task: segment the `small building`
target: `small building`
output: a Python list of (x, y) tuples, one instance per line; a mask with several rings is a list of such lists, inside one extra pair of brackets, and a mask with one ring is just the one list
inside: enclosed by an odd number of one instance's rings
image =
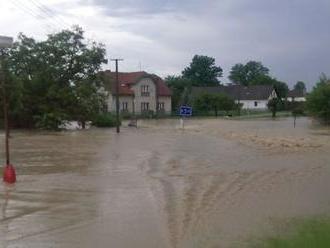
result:
[(220, 85), (215, 87), (192, 87), (192, 91), (191, 93), (193, 97), (203, 93), (207, 93), (214, 94), (219, 93), (224, 94), (235, 100), (236, 103), (242, 104), (242, 109), (261, 110), (267, 109), (267, 104), (269, 100), (277, 97), (276, 91), (273, 86), (269, 85), (254, 85), (250, 86), (234, 85)]
[(295, 101), (296, 102), (305, 102), (306, 100), (306, 91), (304, 90), (294, 89), (289, 91), (286, 99), (287, 101), (291, 102)]
[[(140, 114), (153, 112), (154, 113), (160, 113), (167, 114), (171, 113), (171, 91), (160, 77), (154, 74), (150, 74), (144, 71), (140, 71), (136, 72), (118, 72), (119, 90), (119, 107), (121, 112), (133, 113)], [(116, 111), (116, 73), (109, 70), (100, 73), (104, 80), (106, 89), (109, 93), (107, 103), (108, 111), (111, 112)]]

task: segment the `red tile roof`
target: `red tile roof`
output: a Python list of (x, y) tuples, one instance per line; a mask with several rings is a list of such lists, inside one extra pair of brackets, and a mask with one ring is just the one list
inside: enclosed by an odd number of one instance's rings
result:
[[(148, 74), (147, 72), (143, 71), (139, 71), (137, 72), (119, 72), (118, 75), (119, 87), (119, 91), (120, 95), (134, 95), (134, 91), (130, 88), (133, 84), (137, 83), (140, 79), (145, 78), (151, 78), (155, 83), (157, 87), (157, 92), (158, 96), (171, 96), (171, 92), (170, 90), (162, 79), (156, 75), (152, 74)], [(116, 77), (116, 72), (106, 71), (104, 73), (105, 76), (110, 78), (112, 82), (114, 82)], [(111, 87), (112, 93), (115, 94), (116, 92), (115, 84), (112, 84)]]

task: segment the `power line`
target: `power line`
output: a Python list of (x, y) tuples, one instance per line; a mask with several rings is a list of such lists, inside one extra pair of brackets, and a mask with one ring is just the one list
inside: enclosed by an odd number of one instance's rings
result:
[(22, 11), (26, 13), (27, 13), (33, 17), (37, 20), (40, 21), (40, 18), (42, 18), (49, 22), (49, 24), (46, 24), (47, 28), (46, 31), (49, 32), (49, 28), (57, 29), (59, 28), (58, 26), (59, 24), (55, 22), (51, 22), (52, 20), (48, 18), (46, 17), (48, 16), (42, 15), (43, 14), (37, 12), (32, 8), (31, 7), (24, 4), (21, 1), (17, 0), (11, 0), (10, 2), (13, 4)]
[[(24, 1), (18, 0), (10, 0), (11, 3), (18, 9), (28, 14), (40, 22), (40, 17), (45, 20), (43, 23), (43, 29), (47, 32), (45, 33), (50, 33), (50, 28), (52, 32), (56, 32), (56, 30), (70, 29), (72, 25), (69, 24), (58, 15), (57, 12), (41, 3), (37, 0), (30, 0), (28, 3)], [(90, 37), (91, 41), (95, 41), (95, 38), (99, 39), (96, 34), (91, 35), (93, 36), (97, 36), (94, 38)], [(33, 5), (31, 5), (27, 4), (29, 3)]]
[(55, 21), (59, 21), (60, 25), (64, 25), (69, 27), (72, 26), (68, 23), (62, 18), (57, 14), (58, 12), (52, 9), (41, 3), (37, 0), (30, 0), (31, 3), (38, 8), (38, 10), (46, 14), (49, 18), (53, 18)]
[[(28, 9), (26, 9), (22, 6), (16, 2), (12, 0), (10, 1), (13, 6), (17, 9), (18, 9), (23, 12), (28, 14), (34, 18), (38, 20), (39, 20), (38, 16), (33, 12), (32, 12)], [(42, 26), (42, 27), (46, 32), (49, 31), (50, 25), (46, 24), (48, 25)]]

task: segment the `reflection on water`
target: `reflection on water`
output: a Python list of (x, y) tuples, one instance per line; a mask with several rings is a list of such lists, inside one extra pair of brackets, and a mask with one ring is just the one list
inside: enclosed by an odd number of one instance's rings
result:
[(295, 129), (292, 118), (275, 120), (260, 120), (238, 121), (217, 119), (199, 120), (186, 120), (185, 129), (181, 129), (179, 120), (158, 120), (138, 121), (139, 128), (123, 128), (118, 136), (113, 129), (95, 129), (55, 133), (20, 131), (13, 132), (11, 141), (13, 162), (17, 167), (18, 182), (13, 189), (2, 184), (0, 191), (2, 215), (0, 219), (0, 247), (102, 247), (229, 247), (234, 244), (244, 247), (244, 237), (268, 229), (270, 219), (329, 213), (330, 200), (327, 196), (330, 185), (329, 163), (330, 131), (325, 127), (315, 125), (309, 119), (299, 118)]

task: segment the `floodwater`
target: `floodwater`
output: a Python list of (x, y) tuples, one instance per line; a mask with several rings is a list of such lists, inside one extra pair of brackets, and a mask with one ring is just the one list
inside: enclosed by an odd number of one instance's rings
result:
[[(179, 120), (160, 120), (140, 121), (138, 128), (123, 128), (118, 136), (113, 129), (96, 129), (60, 132), (15, 131), (11, 133), (12, 162), (17, 168), (18, 182), (13, 186), (0, 184), (0, 248), (44, 248), (53, 247), (87, 248), (92, 247), (139, 248), (244, 247), (250, 238), (274, 231), (274, 223), (291, 218), (330, 214), (330, 128), (318, 126), (306, 118), (299, 118), (295, 129), (291, 118), (272, 120), (263, 119), (253, 120), (199, 119), (186, 120), (184, 130), (181, 129)], [(4, 163), (3, 152), (0, 163)]]

